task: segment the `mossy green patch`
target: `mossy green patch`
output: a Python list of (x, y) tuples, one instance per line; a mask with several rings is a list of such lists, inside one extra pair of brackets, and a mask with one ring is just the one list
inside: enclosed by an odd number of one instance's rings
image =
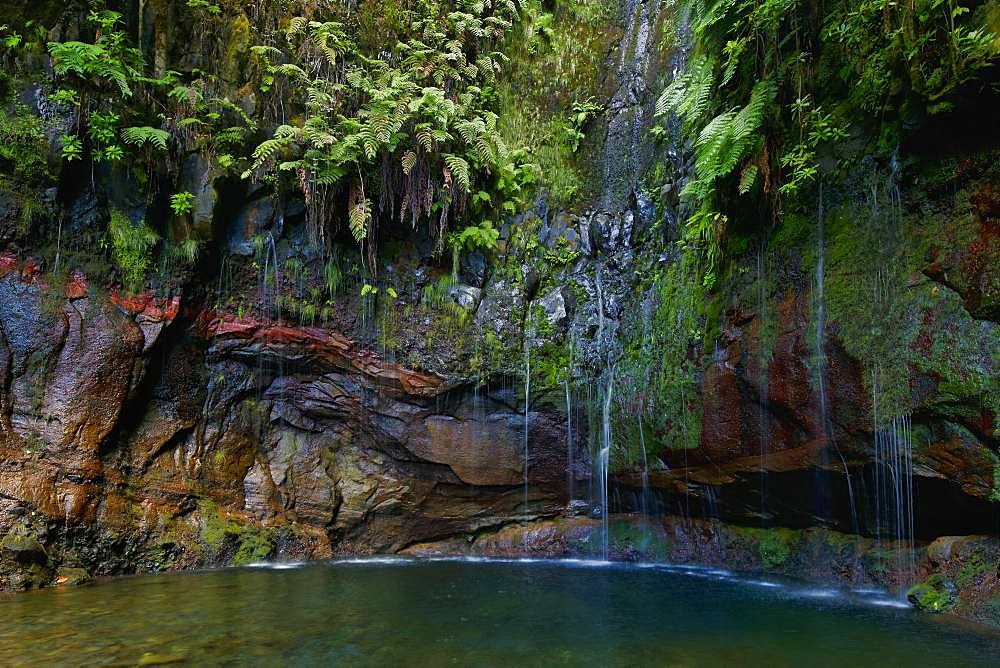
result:
[(628, 554), (638, 554), (641, 558), (653, 561), (666, 561), (670, 555), (669, 542), (664, 534), (652, 526), (647, 526), (642, 519), (634, 518), (617, 518), (609, 521), (608, 532), (609, 545), (613, 552)]
[(224, 552), (231, 546), (236, 547), (229, 562), (233, 565), (244, 565), (266, 559), (274, 552), (274, 545), (268, 531), (262, 527), (240, 521), (225, 514), (212, 502), (202, 500), (197, 507), (202, 521), (201, 536), (209, 551), (216, 554)]
[(614, 430), (617, 447), (612, 456), (612, 468), (618, 470), (639, 465), (645, 456), (648, 460), (667, 450), (692, 449), (698, 446), (701, 433), (701, 404), (698, 385), (699, 354), (703, 332), (701, 324), (705, 309), (705, 295), (694, 280), (693, 261), (685, 254), (678, 260), (658, 270), (643, 287), (652, 296), (653, 306), (650, 318), (636, 318), (627, 332), (624, 353), (616, 368), (616, 383), (621, 384), (623, 395), (634, 397), (634, 401), (615, 405)]
[(746, 528), (741, 530), (754, 542), (764, 567), (770, 570), (780, 570), (792, 557), (797, 546), (801, 541), (801, 531), (780, 527), (772, 528)]
[(992, 561), (981, 553), (975, 553), (969, 557), (969, 559), (963, 563), (955, 577), (955, 584), (961, 589), (975, 585), (985, 576), (991, 573), (996, 573), (998, 564), (995, 558)]
[(958, 601), (953, 583), (943, 574), (938, 573), (931, 576), (910, 588), (907, 593), (907, 599), (921, 610), (938, 613), (950, 610), (956, 606)]

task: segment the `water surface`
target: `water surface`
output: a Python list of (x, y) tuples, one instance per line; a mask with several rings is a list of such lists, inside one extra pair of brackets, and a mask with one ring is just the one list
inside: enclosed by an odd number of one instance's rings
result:
[(384, 560), (128, 578), (79, 589), (41, 591), (0, 596), (0, 665), (134, 665), (142, 661), (184, 661), (193, 665), (415, 665), (532, 666), (536, 665), (783, 666), (995, 665), (1000, 652), (1000, 637), (939, 617), (920, 613), (878, 593), (854, 593), (771, 580), (736, 577), (723, 571), (678, 567), (597, 564), (585, 562), (493, 562)]

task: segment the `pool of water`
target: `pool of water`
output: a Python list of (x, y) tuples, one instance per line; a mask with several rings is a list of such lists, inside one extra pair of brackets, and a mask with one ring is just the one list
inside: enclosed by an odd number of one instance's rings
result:
[(772, 580), (739, 577), (719, 570), (672, 566), (617, 565), (588, 562), (369, 560), (307, 565), (276, 565), (191, 574), (124, 578), (85, 588), (2, 595), (0, 599), (0, 665), (127, 665), (173, 661), (194, 664), (433, 666), (450, 664), (483, 666), (576, 665), (621, 666), (779, 666), (996, 665), (1000, 644), (999, 636), (943, 618), (916, 612), (893, 598), (874, 592), (850, 592)]

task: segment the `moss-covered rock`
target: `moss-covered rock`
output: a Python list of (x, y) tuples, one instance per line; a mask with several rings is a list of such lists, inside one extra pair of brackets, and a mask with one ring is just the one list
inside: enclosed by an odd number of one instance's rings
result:
[(202, 518), (201, 536), (210, 555), (210, 561), (240, 566), (264, 560), (271, 556), (275, 548), (269, 531), (263, 527), (242, 519), (228, 516), (211, 502), (203, 501), (199, 506), (199, 513)]
[(12, 559), (22, 564), (46, 564), (48, 560), (48, 555), (44, 547), (28, 529), (21, 527), (16, 527), (0, 541), (0, 549), (5, 557)]
[(911, 587), (907, 593), (908, 600), (919, 609), (935, 613), (946, 612), (954, 608), (958, 603), (958, 591), (954, 582), (943, 574), (934, 574), (923, 581)]

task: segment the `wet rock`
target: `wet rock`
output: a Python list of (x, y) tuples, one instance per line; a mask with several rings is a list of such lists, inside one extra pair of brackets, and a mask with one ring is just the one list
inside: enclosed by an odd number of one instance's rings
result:
[(465, 482), (476, 485), (513, 485), (523, 480), (524, 466), (524, 452), (518, 438), (523, 437), (523, 420), (513, 416), (499, 414), (488, 417), (485, 423), (471, 423), (440, 415), (430, 416), (424, 421), (427, 431), (425, 439), (410, 437), (407, 441), (407, 449), (425, 459), (447, 465)]
[(936, 565), (944, 564), (952, 558), (952, 553), (956, 543), (960, 541), (962, 537), (952, 536), (946, 536), (935, 539), (927, 548), (927, 555), (929, 560)]
[(95, 230), (102, 229), (105, 221), (103, 210), (98, 205), (97, 198), (92, 190), (88, 189), (79, 194), (71, 201), (65, 214), (65, 218), (69, 223), (69, 231), (80, 236), (88, 230)]
[(907, 591), (907, 598), (913, 605), (922, 610), (937, 613), (949, 611), (958, 604), (958, 590), (953, 581), (943, 574), (935, 574), (915, 585)]
[(524, 271), (524, 299), (525, 303), (533, 301), (536, 295), (541, 282), (541, 277), (538, 271), (533, 267), (526, 267)]
[(181, 180), (181, 190), (189, 192), (195, 195), (194, 205), (190, 215), (194, 226), (205, 231), (204, 237), (209, 239), (214, 214), (219, 197), (215, 184), (218, 173), (207, 154), (197, 152), (190, 155), (183, 164)]
[(612, 219), (610, 215), (603, 212), (593, 214), (588, 222), (587, 227), (587, 238), (589, 242), (589, 251), (593, 255), (603, 252), (608, 252), (611, 248), (611, 241), (613, 232), (612, 227)]
[(57, 570), (53, 584), (57, 586), (74, 587), (90, 583), (92, 578), (86, 569), (73, 567), (62, 567)]
[(137, 665), (142, 666), (150, 666), (167, 665), (181, 663), (186, 661), (184, 656), (172, 654), (166, 654), (147, 652), (138, 660)]
[(274, 222), (276, 213), (273, 201), (269, 198), (261, 198), (247, 203), (235, 217), (227, 229), (225, 247), (228, 253), (244, 256), (252, 256), (255, 251), (255, 237), (266, 234), (271, 228)]
[(553, 290), (539, 301), (548, 322), (554, 325), (564, 325), (569, 315), (569, 310), (564, 294), (566, 290), (563, 286)]
[(470, 285), (481, 288), (485, 282), (487, 265), (485, 256), (482, 252), (477, 250), (471, 253), (465, 253), (461, 256), (460, 265), (460, 276), (463, 281)]
[(27, 527), (16, 527), (0, 541), (0, 552), (6, 557), (23, 565), (36, 564), (45, 565), (48, 561), (48, 555), (44, 547)]
[(564, 514), (568, 517), (576, 517), (588, 515), (590, 508), (590, 503), (581, 499), (570, 500), (565, 509)]
[(480, 300), (482, 293), (481, 289), (462, 284), (457, 284), (450, 289), (448, 294), (451, 299), (460, 306), (473, 311)]
[(633, 238), (640, 232), (645, 232), (652, 228), (656, 221), (656, 203), (642, 190), (637, 190), (632, 194), (635, 200), (634, 207), (637, 213), (636, 229), (633, 230)]

